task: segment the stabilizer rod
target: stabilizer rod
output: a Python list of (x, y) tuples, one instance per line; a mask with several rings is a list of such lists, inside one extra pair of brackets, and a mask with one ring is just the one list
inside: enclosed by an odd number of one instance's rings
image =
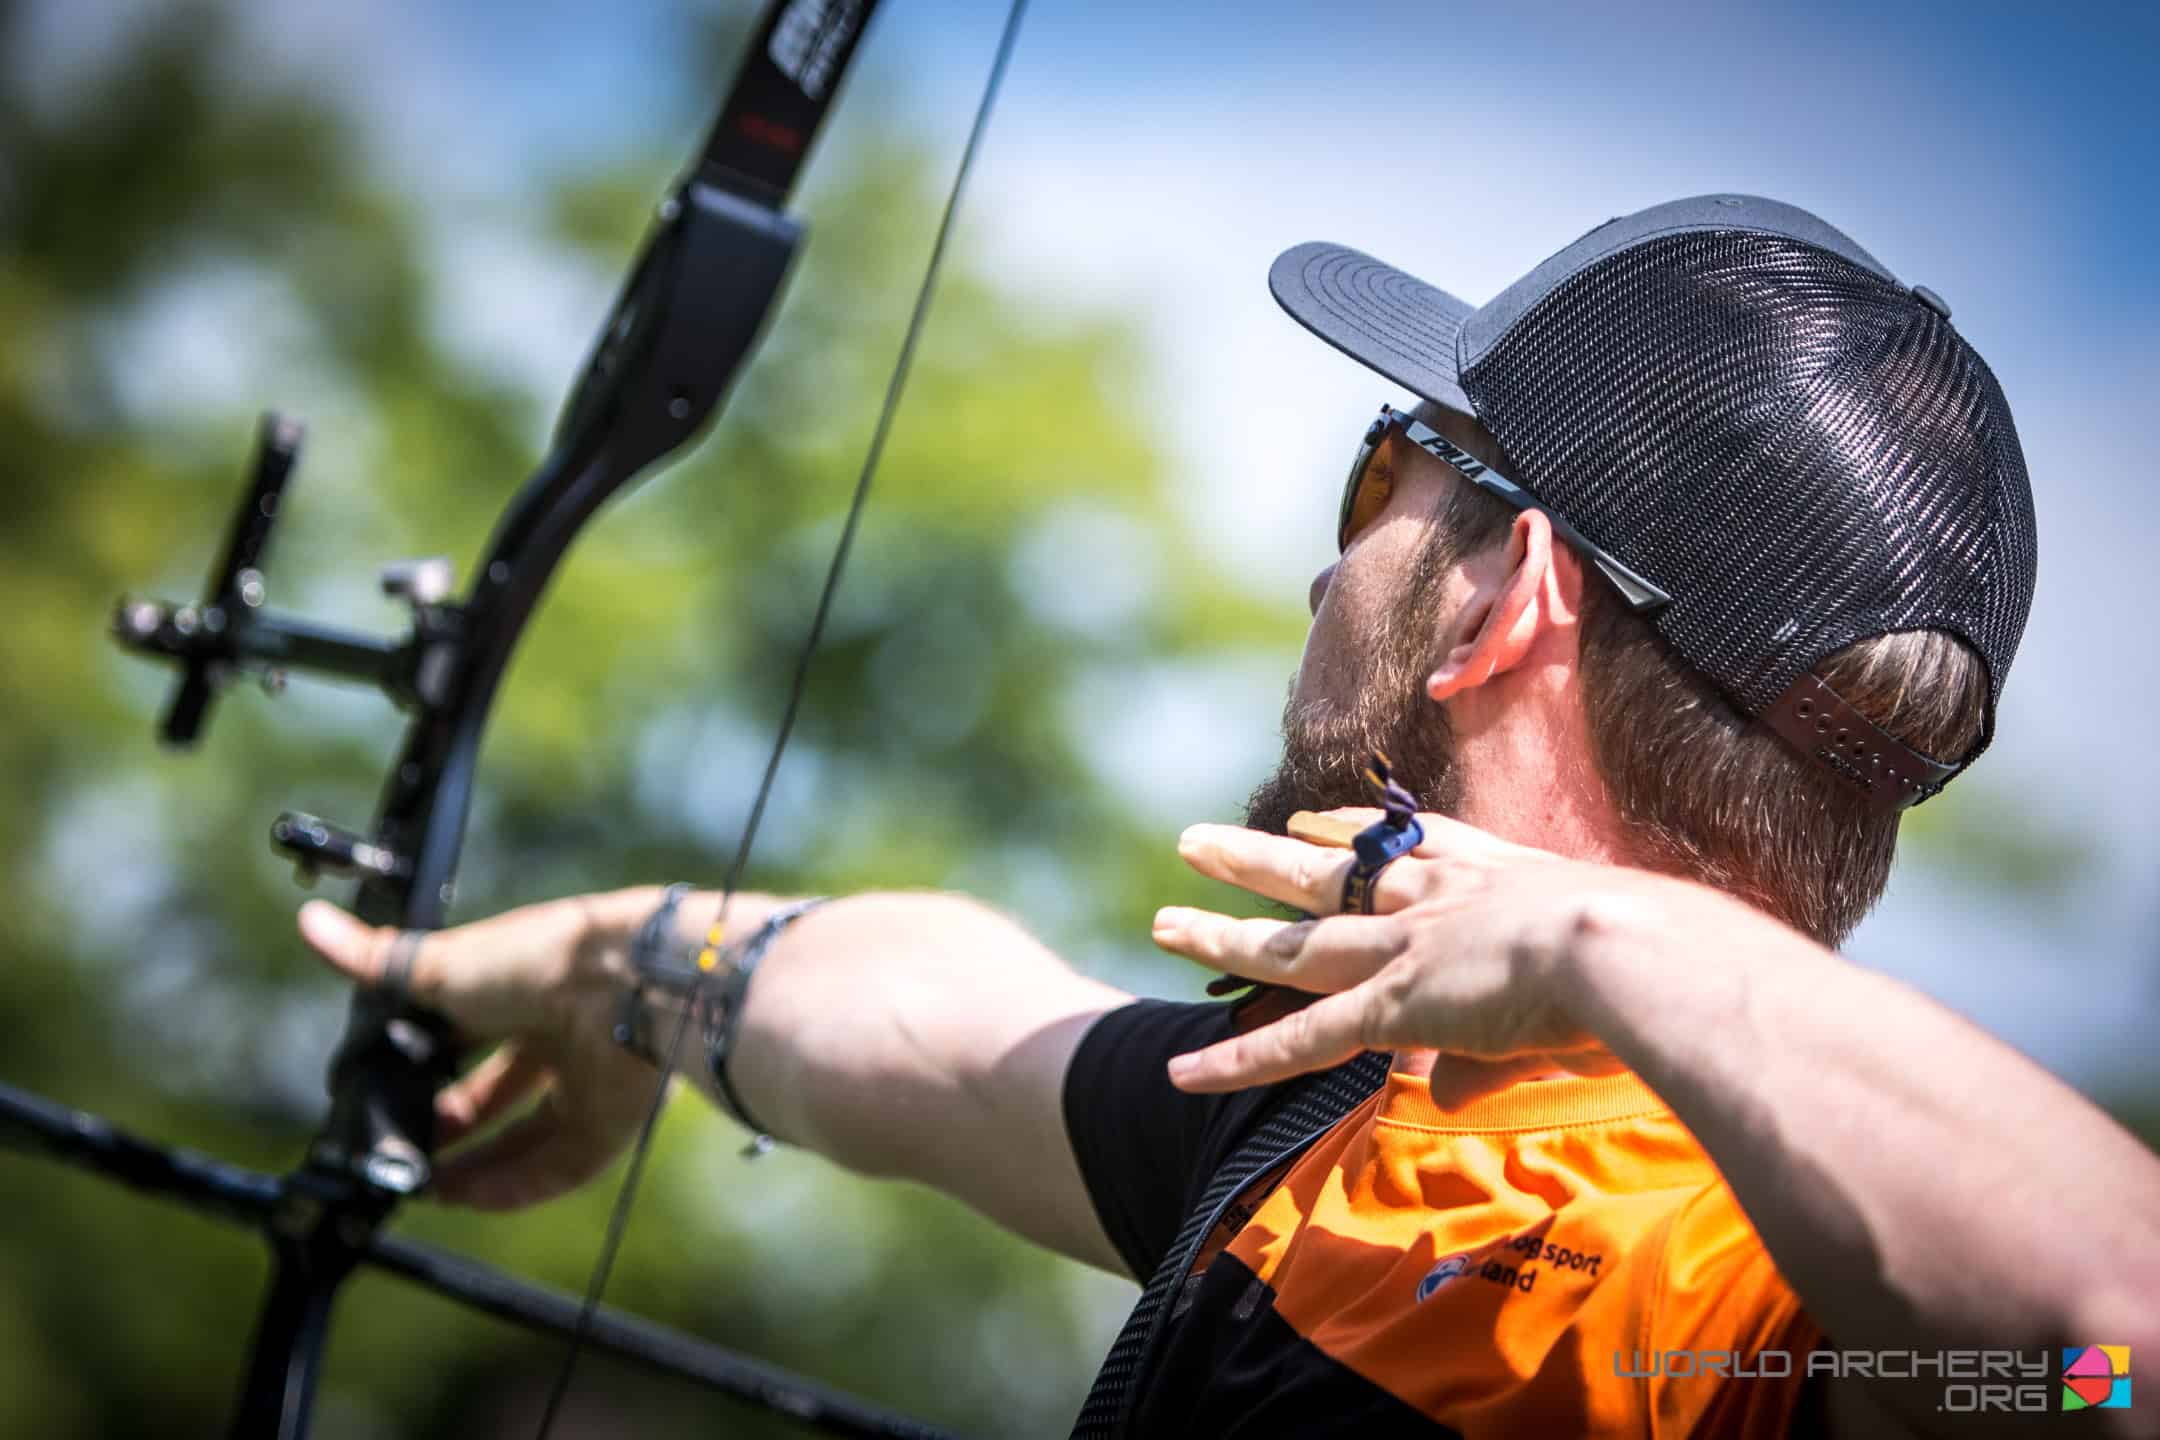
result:
[[(179, 1202), (211, 1218), (267, 1232), (301, 1225), (323, 1196), (295, 1193), (293, 1178), (264, 1174), (183, 1149), (158, 1146), (93, 1115), (0, 1083), (0, 1144), (104, 1175), (146, 1194)], [(679, 1376), (721, 1394), (785, 1414), (835, 1434), (903, 1440), (940, 1440), (941, 1431), (777, 1367), (604, 1306), (590, 1325), (586, 1345), (660, 1374)], [(466, 1257), (377, 1230), (362, 1235), (350, 1258), (486, 1314), (547, 1334), (568, 1338), (576, 1329), (579, 1302), (568, 1294), (528, 1282)]]

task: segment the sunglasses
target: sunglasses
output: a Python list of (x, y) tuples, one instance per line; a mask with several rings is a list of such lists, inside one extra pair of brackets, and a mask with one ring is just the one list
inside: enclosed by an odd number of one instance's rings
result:
[(1414, 417), (1385, 405), (1366, 431), (1348, 475), (1341, 504), (1338, 528), (1338, 549), (1346, 551), (1351, 540), (1385, 508), (1392, 485), (1372, 475), (1370, 462), (1390, 434), (1398, 429), (1407, 441), (1446, 463), (1470, 483), (1499, 497), (1517, 511), (1536, 510), (1548, 517), (1556, 533), (1592, 563), (1615, 586), (1632, 612), (1648, 613), (1670, 602), (1669, 594), (1581, 535), (1570, 523), (1519, 486)]

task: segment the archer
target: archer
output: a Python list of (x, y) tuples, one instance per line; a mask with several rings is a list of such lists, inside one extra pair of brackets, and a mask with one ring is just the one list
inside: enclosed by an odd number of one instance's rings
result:
[[(439, 1096), (439, 1199), (488, 1209), (530, 1205), (591, 1179), (635, 1134), (677, 1026), (702, 1057), (687, 1071), (744, 1125), (862, 1172), (935, 1184), (1037, 1243), (1149, 1285), (1080, 1424), (1085, 1434), (1972, 1434), (1974, 1416), (1937, 1414), (1940, 1386), (1748, 1369), (1758, 1351), (2026, 1349), (2103, 1341), (2160, 1352), (2160, 1160), (2044, 1070), (1904, 985), (1844, 962), (1834, 949), (1883, 892), (1902, 811), (1934, 794), (1985, 748), (2033, 593), (2032, 496), (2006, 402), (1944, 305), (1811, 215), (1755, 197), (1713, 196), (1661, 206), (1598, 228), (1481, 310), (1347, 249), (1298, 246), (1271, 273), (1277, 300), (1317, 335), (1421, 398), (1366, 429), (1343, 491), (1338, 558), (1311, 585), (1313, 621), (1285, 717), (1285, 757), (1251, 799), (1247, 826), (1195, 825), (1178, 842), (1188, 864), (1308, 917), (1292, 922), (1165, 908), (1155, 942), (1259, 989), (1221, 1004), (1139, 1000), (1074, 972), (1007, 917), (958, 894), (860, 894), (820, 904), (739, 893), (722, 926), (719, 896), (640, 889), (552, 902), (410, 941), (310, 903), (302, 932), (345, 975), (402, 988), (496, 1051)], [(1735, 1355), (1741, 1363), (1622, 1374), (1614, 1356), (1633, 1351)], [(2124, 1434), (2160, 1434), (2151, 1407), (2097, 1412)]]

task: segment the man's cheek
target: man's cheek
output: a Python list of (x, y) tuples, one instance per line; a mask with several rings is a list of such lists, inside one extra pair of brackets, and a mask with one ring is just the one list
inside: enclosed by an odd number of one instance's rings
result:
[(1337, 692), (1348, 682), (1348, 658), (1343, 598), (1339, 587), (1331, 587), (1308, 630), (1298, 673), (1295, 694), (1300, 701), (1346, 698)]

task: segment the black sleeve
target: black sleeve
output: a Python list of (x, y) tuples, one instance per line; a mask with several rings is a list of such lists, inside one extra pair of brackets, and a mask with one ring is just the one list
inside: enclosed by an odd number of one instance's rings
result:
[(1160, 1263), (1212, 1174), (1229, 1154), (1272, 1092), (1266, 1088), (1223, 1095), (1192, 1095), (1172, 1087), (1165, 1068), (1168, 1058), (1231, 1036), (1235, 1004), (1141, 1000), (1102, 1015), (1083, 1036), (1064, 1078), (1063, 1107), (1066, 1126), (1087, 1190), (1107, 1234), (1136, 1279), (1144, 1284)]

